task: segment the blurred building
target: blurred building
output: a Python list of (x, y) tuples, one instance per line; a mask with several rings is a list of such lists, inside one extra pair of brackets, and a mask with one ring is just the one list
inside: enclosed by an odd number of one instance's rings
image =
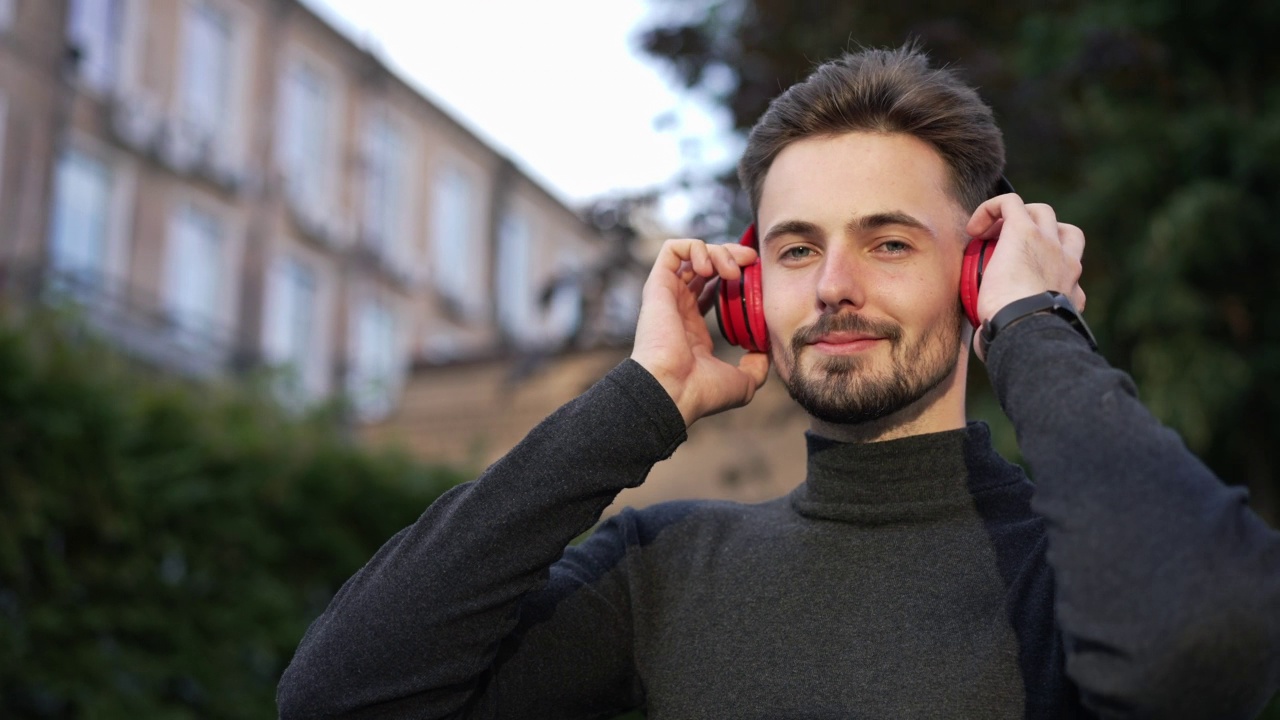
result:
[[(597, 203), (588, 222), (298, 0), (0, 0), (0, 288), (10, 297), (73, 305), (95, 329), (132, 355), (162, 371), (200, 379), (224, 378), (259, 368), (275, 368), (280, 399), (300, 406), (341, 395), (350, 401), (364, 442), (398, 444), (425, 459), (482, 467), (506, 452), (539, 421), (627, 357), (644, 277), (664, 232), (643, 224), (644, 210)], [(804, 418), (774, 382), (747, 409), (700, 421), (673, 463), (659, 464), (645, 485), (622, 494), (617, 505), (706, 496), (753, 500), (775, 496), (801, 480)]]
[[(388, 420), (363, 427), (361, 435), (371, 442), (406, 448), (417, 456), (442, 460), (478, 471), (504, 455), (544, 418), (564, 403), (574, 398), (629, 355), (630, 348), (601, 347), (558, 356), (537, 369), (531, 380), (521, 380), (527, 360), (513, 357), (496, 357), (418, 371), (411, 376), (402, 406)], [(703, 418), (689, 429), (688, 438), (669, 460), (655, 464), (642, 485), (623, 491), (606, 512), (607, 516), (626, 506), (641, 507), (672, 499), (715, 498), (751, 502), (767, 500), (788, 492), (805, 478), (806, 454), (804, 434), (809, 420), (775, 376), (770, 378), (747, 407)], [(720, 348), (726, 360), (734, 363), (741, 350)]]
[(88, 321), (128, 352), (162, 369), (200, 378), (225, 376), (247, 368), (278, 367), (281, 397), (300, 404), (345, 393), (363, 421), (382, 419), (398, 406), (409, 370), (508, 354), (562, 349), (568, 341), (628, 332), (635, 310), (594, 314), (598, 326), (584, 333), (582, 284), (552, 281), (593, 265), (606, 249), (606, 239), (517, 167), (297, 0), (0, 0), (0, 257), (7, 289), (80, 306)]

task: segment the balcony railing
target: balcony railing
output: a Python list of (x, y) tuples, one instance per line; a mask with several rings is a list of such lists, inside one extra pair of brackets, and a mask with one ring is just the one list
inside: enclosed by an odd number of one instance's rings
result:
[(154, 294), (118, 281), (111, 281), (99, 274), (57, 270), (46, 264), (0, 264), (0, 298), (26, 306), (38, 304), (67, 310), (79, 319), (92, 331), (125, 353), (145, 363), (182, 376), (205, 379), (225, 376), (247, 366), (250, 355), (240, 344), (233, 329), (204, 319), (197, 320), (177, 314)]

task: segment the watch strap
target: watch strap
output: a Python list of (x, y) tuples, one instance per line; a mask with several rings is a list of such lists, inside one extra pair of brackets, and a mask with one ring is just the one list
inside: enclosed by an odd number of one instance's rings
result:
[(1083, 318), (1067, 296), (1055, 291), (1048, 291), (1011, 302), (982, 324), (978, 336), (978, 342), (984, 358), (990, 345), (1005, 328), (1031, 315), (1045, 313), (1051, 313), (1063, 318), (1083, 337), (1088, 341), (1090, 348), (1096, 352), (1098, 348), (1097, 341)]

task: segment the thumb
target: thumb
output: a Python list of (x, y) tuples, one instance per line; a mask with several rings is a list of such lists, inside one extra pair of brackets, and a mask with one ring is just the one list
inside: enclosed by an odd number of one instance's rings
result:
[(749, 401), (756, 391), (764, 384), (767, 379), (770, 366), (769, 354), (757, 352), (750, 352), (742, 356), (738, 364), (738, 369), (748, 376), (752, 383), (747, 400)]

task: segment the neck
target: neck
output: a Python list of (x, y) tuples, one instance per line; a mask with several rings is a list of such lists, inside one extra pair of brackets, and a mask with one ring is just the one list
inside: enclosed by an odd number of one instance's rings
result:
[(924, 434), (960, 429), (966, 427), (965, 398), (968, 357), (968, 342), (962, 342), (960, 357), (951, 372), (943, 381), (909, 405), (891, 414), (875, 420), (856, 424), (832, 423), (810, 416), (810, 431), (814, 434), (834, 441), (861, 443), (877, 442)]

